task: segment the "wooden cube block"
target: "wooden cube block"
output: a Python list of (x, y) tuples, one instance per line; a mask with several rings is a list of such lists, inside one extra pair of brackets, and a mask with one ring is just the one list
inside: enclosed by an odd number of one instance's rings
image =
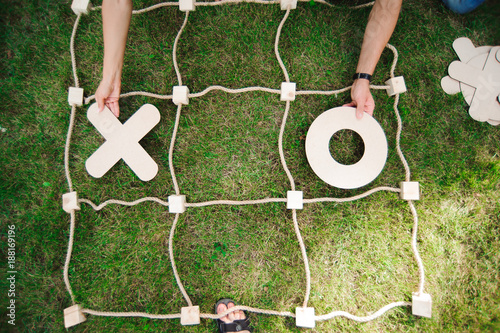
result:
[(180, 10), (185, 12), (188, 11), (194, 11), (195, 9), (195, 0), (179, 0), (179, 8)]
[(181, 325), (199, 325), (200, 323), (200, 313), (199, 306), (193, 306), (189, 307), (182, 307), (181, 310)]
[(288, 6), (291, 6), (290, 10), (291, 9), (296, 9), (297, 5), (297, 0), (280, 0), (281, 10), (287, 10)]
[(68, 93), (68, 102), (70, 106), (75, 105), (79, 106), (83, 105), (84, 92), (83, 88), (70, 87)]
[(303, 192), (301, 191), (287, 191), (287, 209), (303, 209)]
[(181, 104), (186, 105), (190, 104), (189, 103), (189, 97), (188, 99), (189, 90), (187, 86), (174, 86), (173, 89), (173, 103), (177, 105)]
[(65, 309), (64, 310), (64, 320), (65, 328), (68, 328), (76, 325), (86, 321), (86, 318), (82, 311), (81, 312), (82, 308), (80, 305), (74, 305), (70, 307)]
[(70, 213), (75, 210), (80, 210), (80, 206), (78, 202), (78, 199), (77, 192), (73, 191), (68, 193), (63, 194), (62, 198), (63, 210), (69, 213)]
[(89, 0), (73, 0), (71, 7), (71, 8), (74, 12), (77, 15), (84, 14), (88, 14), (88, 13), (92, 7), (92, 5)]
[(184, 213), (186, 209), (185, 205), (186, 201), (186, 196), (184, 195), (172, 195), (168, 197), (169, 209), (169, 213)]
[(404, 200), (419, 200), (420, 198), (420, 193), (419, 182), (400, 182), (400, 186), (401, 190), (400, 194), (400, 198)]
[(398, 76), (400, 77), (396, 77), (389, 79), (384, 83), (390, 87), (387, 90), (388, 95), (391, 96), (402, 93), (406, 92), (407, 90), (403, 76)]
[(421, 293), (423, 294), (418, 295), (418, 293), (413, 293), (412, 300), (412, 314), (418, 316), (424, 317), (431, 318), (432, 306), (432, 299), (430, 294)]
[(314, 308), (310, 307), (304, 308), (300, 307), (296, 307), (296, 327), (314, 328), (315, 326), (315, 312)]
[(283, 101), (291, 101), (295, 100), (296, 87), (296, 83), (292, 82), (282, 82), (281, 87), (281, 93), (280, 100)]

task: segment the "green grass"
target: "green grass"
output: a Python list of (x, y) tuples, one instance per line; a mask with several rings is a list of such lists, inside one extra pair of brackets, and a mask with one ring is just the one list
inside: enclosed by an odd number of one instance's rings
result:
[[(401, 96), (399, 107), (404, 127), (401, 143), (412, 172), (412, 180), (420, 182), (424, 196), (415, 204), (420, 218), (418, 244), (426, 272), (425, 290), (433, 296), (433, 318), (412, 317), (409, 307), (398, 308), (369, 323), (360, 324), (341, 317), (317, 324), (315, 331), (479, 332), (500, 330), (500, 230), (500, 128), (471, 120), (463, 97), (445, 95), (438, 83), (456, 57), (450, 45), (457, 37), (468, 36), (475, 45), (499, 45), (499, 5), (489, 0), (472, 14), (459, 16), (450, 12), (437, 0), (406, 1), (391, 42), (400, 52), (396, 75), (404, 75), (409, 92)], [(69, 217), (61, 208), (61, 195), (67, 191), (63, 163), (65, 137), (69, 120), (66, 89), (73, 84), (69, 44), (74, 18), (68, 1), (2, 1), (0, 39), (0, 125), (7, 132), (0, 132), (0, 222), (2, 262), (7, 262), (7, 225), (15, 225), (17, 246), (16, 327), (7, 324), (7, 297), (0, 297), (0, 332), (64, 332), (62, 310), (72, 304), (62, 279), (69, 232)], [(303, 264), (290, 213), (281, 203), (250, 206), (214, 206), (189, 210), (180, 217), (174, 240), (174, 253), (179, 274), (190, 297), (205, 312), (213, 312), (213, 304), (221, 297), (232, 297), (240, 303), (261, 308), (289, 311), (302, 304), (305, 288)], [(310, 303), (319, 315), (341, 309), (363, 317), (394, 301), (409, 300), (418, 287), (418, 270), (410, 248), (413, 220), (407, 204), (392, 193), (379, 192), (365, 199), (345, 204), (310, 204), (297, 214), (311, 265), (312, 283)], [(241, 200), (285, 196), (290, 185), (278, 158), (278, 134), (285, 105), (274, 95), (258, 92), (233, 95), (213, 91), (184, 107), (173, 158), (181, 192), (192, 202), (222, 199)], [(177, 313), (186, 304), (176, 284), (169, 261), (167, 243), (173, 216), (154, 202), (130, 207), (111, 205), (96, 213), (86, 204), (78, 211), (70, 279), (77, 302), (87, 308), (105, 311), (139, 311), (162, 314)], [(191, 15), (179, 45), (178, 58), (184, 83), (195, 93), (215, 84), (233, 88), (252, 86), (278, 88), (284, 77), (274, 56), (274, 37), (283, 13), (278, 6), (240, 5), (199, 8)], [(330, 9), (318, 4), (301, 3), (284, 26), (279, 51), (297, 89), (334, 90), (348, 85), (355, 67), (369, 9), (351, 10), (343, 1), (338, 8)], [(86, 106), (78, 108), (70, 158), (71, 176), (79, 196), (97, 203), (111, 198), (133, 200), (146, 196), (165, 198), (174, 192), (168, 168), (168, 154), (176, 108), (171, 102), (133, 96), (121, 100), (122, 122), (145, 103), (153, 103), (161, 112), (162, 122), (140, 142), (160, 166), (158, 176), (148, 183), (140, 181), (122, 161), (101, 179), (94, 179), (85, 172), (84, 162), (103, 140), (86, 119)], [(292, 104), (283, 144), (288, 166), (305, 197), (348, 197), (380, 185), (395, 186), (404, 179), (404, 170), (395, 150), (396, 123), (391, 99), (382, 91), (374, 91), (375, 115), (388, 136), (389, 156), (383, 172), (373, 183), (359, 190), (338, 190), (320, 181), (307, 164), (303, 140), (312, 121), (322, 112), (350, 101), (348, 92), (334, 96), (299, 96)], [(140, 90), (168, 94), (177, 81), (172, 62), (172, 44), (185, 15), (172, 7), (133, 17), (124, 67), (122, 92)], [(99, 11), (82, 18), (76, 40), (78, 75), (87, 97), (95, 92), (101, 76), (102, 34)], [(215, 323), (203, 319), (200, 326), (182, 327), (179, 321), (89, 316), (87, 322), (69, 330), (73, 332), (215, 332)], [(256, 332), (299, 332), (292, 319), (250, 314)], [(382, 84), (388, 78), (393, 54), (385, 50), (374, 75), (374, 84)], [(347, 136), (334, 144), (356, 148), (356, 141)], [(7, 295), (7, 279), (0, 279), (0, 295)], [(134, 8), (144, 8), (154, 1), (134, 1)], [(344, 149), (339, 158), (349, 159), (350, 149)]]

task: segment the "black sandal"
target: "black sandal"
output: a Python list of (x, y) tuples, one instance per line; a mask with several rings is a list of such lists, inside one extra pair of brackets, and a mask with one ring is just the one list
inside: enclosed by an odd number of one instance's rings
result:
[[(226, 323), (219, 319), (217, 319), (217, 324), (219, 333), (234, 332), (239, 332), (245, 330), (252, 332), (250, 325), (250, 321), (246, 312), (244, 310), (245, 315), (245, 319), (238, 320), (234, 320), (234, 321), (230, 323)], [(227, 308), (229, 303), (237, 304), (233, 300), (229, 299), (220, 299), (215, 306), (215, 314), (217, 314), (217, 307), (221, 304), (225, 304)]]

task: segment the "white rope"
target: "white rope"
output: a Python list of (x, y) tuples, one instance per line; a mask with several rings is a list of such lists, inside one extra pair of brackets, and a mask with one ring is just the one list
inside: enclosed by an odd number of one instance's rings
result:
[(177, 133), (180, 121), (181, 110), (182, 108), (182, 104), (179, 104), (177, 110), (175, 122), (171, 140), (169, 148), (169, 154), (168, 159), (169, 163), (169, 167), (173, 183), (174, 188), (176, 195), (180, 195), (180, 192), (173, 164), (173, 152)]
[(260, 4), (280, 4), (280, 1), (264, 0), (221, 0), (223, 1), (207, 2), (195, 2), (195, 6), (217, 6), (227, 4), (251, 3)]
[(392, 45), (391, 44), (387, 44), (386, 47), (392, 51), (394, 56), (392, 65), (390, 71), (390, 77), (393, 78), (395, 77), (395, 70), (398, 60), (398, 52), (396, 48)]
[(311, 283), (310, 270), (307, 254), (304, 242), (299, 229), (297, 218), (296, 209), (293, 209), (292, 212), (294, 227), (295, 232), (298, 240), (303, 260), (306, 277), (306, 290), (303, 303), (303, 307), (306, 308), (309, 299), (311, 287)]
[(304, 198), (303, 203), (308, 203), (331, 202), (337, 202), (335, 203), (349, 202), (364, 198), (372, 194), (380, 191), (401, 192), (401, 188), (382, 187), (378, 187), (373, 189), (372, 189), (365, 192), (361, 194), (355, 196), (344, 198), (327, 198), (329, 197), (323, 198), (305, 199)]
[(73, 246), (74, 239), (75, 223), (75, 212), (71, 210), (70, 217), (70, 229), (69, 240), (66, 258), (63, 273), (65, 285), (67, 290), (70, 295), (72, 302), (73, 306), (75, 304), (75, 300), (74, 296), (69, 279), (69, 265), (70, 263)]
[[(245, 200), (238, 201), (236, 200), (218, 200), (195, 203), (186, 203), (185, 207), (194, 207), (196, 208), (217, 205), (253, 205), (271, 203), (286, 203), (288, 198), (263, 198), (265, 199)], [(169, 206), (168, 202), (156, 197), (146, 197), (131, 201), (127, 201), (112, 199), (103, 202), (99, 204), (96, 204), (89, 200), (82, 198), (77, 201), (80, 203), (85, 203), (91, 206), (94, 210), (98, 211), (111, 204), (118, 204), (126, 206), (133, 206), (145, 202), (155, 202), (164, 206)], [(377, 187), (355, 196), (344, 198), (333, 198), (325, 197), (321, 198), (303, 199), (303, 204), (311, 203), (330, 202), (341, 203), (354, 201), (363, 198), (380, 191), (386, 191), (398, 193), (401, 192), (401, 188), (383, 187)]]
[(178, 42), (183, 31), (187, 23), (189, 14), (189, 11), (187, 11), (185, 17), (184, 21), (175, 39), (175, 41), (173, 47), (173, 54), (172, 59), (173, 57), (173, 62), (179, 85), (180, 86), (182, 86), (182, 78), (178, 66), (176, 52), (177, 54), (177, 48)]
[[(252, 3), (257, 4), (261, 4), (272, 5), (282, 3), (278, 0), (221, 0), (223, 1), (207, 2), (195, 2), (195, 7), (212, 6), (217, 6), (229, 4)], [(171, 6), (179, 6), (179, 2), (165, 2), (163, 3), (157, 4), (146, 8), (132, 11), (132, 14), (140, 14), (154, 10), (162, 7)], [(348, 8), (355, 9), (359, 9), (369, 7), (374, 5), (375, 1), (373, 1), (368, 3), (360, 5), (350, 7)], [(315, 2), (320, 3), (326, 5), (330, 7), (338, 7), (323, 0), (315, 0)], [(100, 10), (103, 6), (97, 6), (90, 9), (92, 10)], [(310, 2), (310, 0), (298, 0), (298, 2)]]
[(203, 314), (205, 313), (200, 314), (200, 318), (209, 319), (219, 319), (235, 311), (241, 310), (250, 312), (255, 313), (280, 316), (291, 317), (295, 318), (295, 314), (291, 312), (285, 311), (277, 311), (271, 310), (261, 309), (240, 305), (236, 305), (233, 307), (229, 308), (225, 311), (218, 314)]
[(397, 119), (398, 125), (396, 136), (396, 145), (397, 153), (404, 167), (405, 171), (405, 181), (410, 181), (411, 177), (410, 169), (408, 164), (401, 149), (400, 142), (402, 130), (402, 122), (398, 109), (399, 98), (400, 94), (396, 94), (395, 96), (395, 100), (393, 108), (394, 108), (395, 114)]
[[(212, 91), (217, 90), (223, 91), (227, 93), (235, 94), (258, 91), (276, 94), (281, 94), (281, 90), (263, 87), (248, 87), (232, 89), (234, 88), (228, 88), (218, 85), (208, 87), (204, 90), (198, 93), (192, 93), (188, 94), (188, 98), (194, 98), (201, 97)], [(296, 91), (296, 95), (336, 95), (350, 90), (352, 86), (347, 87), (331, 91), (310, 90)], [(120, 94), (120, 98), (123, 98), (133, 96), (143, 96), (165, 100), (174, 98), (172, 95), (164, 95), (141, 91), (134, 91), (131, 92)], [(374, 85), (370, 85), (370, 89), (381, 90), (385, 90), (389, 88), (389, 86)], [(85, 104), (89, 103), (96, 98), (94, 94), (85, 99)]]
[[(355, 6), (350, 7), (348, 8), (355, 9), (359, 9), (369, 7), (374, 5), (375, 1), (373, 1), (371, 2)], [(330, 7), (339, 7), (328, 2), (324, 0), (314, 0), (314, 2), (319, 3), (326, 5)], [(310, 0), (298, 0), (298, 2), (310, 2)]]
[(277, 33), (275, 39), (275, 54), (279, 63), (280, 66), (284, 74), (286, 82), (290, 82), (289, 76), (285, 66), (280, 56), (278, 47), (279, 45), (279, 40), (282, 28), (288, 17), (290, 12), (290, 5), (289, 5), (285, 14), (278, 28)]
[(177, 319), (181, 318), (181, 314), (158, 315), (151, 314), (140, 312), (107, 312), (97, 311), (89, 309), (82, 309), (82, 312), (85, 313), (98, 316), (115, 317), (141, 317), (153, 319)]
[(176, 281), (178, 286), (186, 301), (190, 307), (193, 306), (193, 305), (186, 291), (185, 290), (183, 285), (178, 274), (174, 258), (173, 249), (173, 240), (176, 227), (179, 217), (180, 214), (178, 212), (175, 216), (171, 229), (168, 243), (169, 253), (171, 264)]
[(295, 191), (295, 183), (290, 171), (287, 166), (287, 165), (284, 154), (283, 147), (283, 140), (284, 132), (290, 107), (290, 101), (286, 101), (286, 105), (285, 110), (282, 121), (280, 130), (278, 144), (281, 163), (288, 178), (290, 182), (292, 191)]
[(363, 317), (356, 316), (344, 311), (335, 311), (328, 314), (319, 316), (315, 316), (315, 321), (322, 321), (330, 319), (335, 317), (342, 316), (355, 321), (360, 322), (367, 322), (375, 319), (379, 317), (389, 310), (396, 307), (405, 306), (412, 306), (412, 303), (406, 302), (396, 302), (388, 305), (382, 308), (376, 312), (371, 315)]
[[(291, 312), (285, 311), (278, 311), (262, 309), (239, 305), (230, 308), (225, 311), (218, 314), (206, 313), (200, 313), (200, 318), (207, 319), (211, 319), (216, 320), (228, 315), (228, 314), (239, 310), (262, 314), (282, 316), (295, 318), (295, 314)], [(117, 317), (141, 317), (153, 319), (177, 319), (181, 318), (181, 313), (173, 314), (168, 314), (164, 315), (156, 314), (152, 314), (141, 312), (113, 312), (97, 311), (85, 308), (81, 310), (84, 313), (98, 316)]]
[(66, 179), (68, 184), (69, 192), (73, 192), (72, 181), (70, 174), (69, 165), (69, 152), (71, 141), (72, 133), (74, 126), (75, 119), (76, 107), (75, 105), (72, 105), (70, 116), (70, 120), (67, 133), (64, 154), (64, 164)]
[(261, 204), (270, 203), (287, 202), (287, 198), (265, 198), (267, 199), (247, 200), (240, 201), (228, 200), (224, 200), (212, 201), (196, 203), (186, 203), (186, 207), (202, 207), (216, 205), (246, 205)]
[(72, 63), (72, 67), (75, 87), (79, 88), (79, 80), (77, 75), (75, 49), (74, 51), (74, 46), (76, 34), (79, 23), (80, 22), (81, 14), (79, 14), (76, 19), (74, 25), (70, 41), (70, 51)]
[[(123, 98), (133, 96), (143, 96), (160, 99), (164, 100), (171, 99), (174, 97), (171, 95), (164, 95), (147, 92), (141, 91), (133, 91), (135, 92), (131, 92), (120, 94), (120, 98)], [(91, 101), (95, 99), (95, 95), (88, 96), (90, 97), (85, 98), (85, 104), (89, 104)]]
[(207, 88), (201, 92), (188, 94), (188, 98), (193, 98), (200, 97), (205, 95), (209, 92), (215, 90), (220, 90), (229, 93), (235, 94), (249, 92), (257, 91), (261, 91), (271, 93), (278, 94), (282, 93), (280, 89), (274, 89), (262, 87), (250, 87), (235, 89), (227, 88), (222, 86), (216, 85)]
[(98, 205), (95, 204), (91, 201), (87, 199), (79, 199), (78, 202), (81, 203), (85, 203), (90, 205), (93, 209), (97, 211), (101, 210), (105, 207), (110, 204), (118, 204), (126, 206), (134, 206), (140, 203), (146, 202), (150, 202), (150, 201), (159, 203), (159, 204), (164, 206), (168, 206), (168, 202), (155, 197), (144, 197), (131, 202), (113, 199), (108, 200)]
[(179, 2), (165, 2), (163, 3), (158, 4), (142, 9), (138, 10), (134, 10), (133, 9), (132, 14), (140, 14), (154, 10), (160, 8), (168, 6), (179, 6)]
[(418, 216), (413, 202), (409, 200), (408, 202), (413, 216), (414, 218), (414, 223), (412, 235), (412, 248), (418, 267), (420, 280), (419, 278), (419, 288), (418, 293), (419, 295), (423, 293), (424, 289), (425, 276), (424, 271), (423, 263), (418, 251), (417, 246), (417, 240), (418, 220)]

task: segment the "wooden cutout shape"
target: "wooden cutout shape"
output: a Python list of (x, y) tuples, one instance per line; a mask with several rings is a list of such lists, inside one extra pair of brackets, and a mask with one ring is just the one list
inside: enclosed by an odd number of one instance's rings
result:
[(158, 166), (155, 162), (139, 143), (144, 136), (157, 125), (160, 120), (160, 114), (157, 108), (150, 104), (145, 104), (137, 111), (123, 124), (119, 121), (106, 106), (102, 112), (99, 112), (96, 102), (87, 110), (87, 116), (89, 120), (106, 140), (103, 145), (88, 158), (85, 165), (87, 170), (90, 175), (96, 178), (100, 178), (105, 174), (122, 158), (125, 162), (140, 179), (144, 181), (148, 181), (155, 177), (158, 171)]
[[(492, 47), (490, 46), (483, 46), (475, 48), (470, 39), (462, 37), (455, 40), (453, 44), (453, 48), (455, 51), (461, 62), (469, 62), (471, 59), (483, 54), (488, 54)], [(454, 79), (449, 76), (445, 76), (441, 81), (441, 86), (446, 93), (452, 95), (457, 93), (461, 91), (464, 98), (468, 105), (471, 103), (473, 96), (475, 88), (467, 85), (459, 81)], [(482, 69), (484, 65), (483, 61), (477, 69)], [(457, 86), (459, 87), (457, 92)]]
[(495, 47), (489, 52), (483, 69), (479, 70), (473, 66), (459, 61), (452, 62), (449, 67), (449, 73), (451, 77), (475, 88), (474, 95), (469, 108), (469, 113), (473, 119), (484, 122), (490, 119), (500, 121), (500, 104), (495, 100), (500, 90), (500, 64), (496, 58), (496, 54), (500, 47)]
[[(327, 183), (338, 188), (349, 189), (358, 188), (368, 184), (376, 178), (384, 168), (388, 152), (388, 146), (385, 134), (379, 123), (371, 116), (365, 113), (362, 119), (357, 119), (355, 113), (356, 108), (350, 107), (338, 107), (326, 111), (317, 117), (311, 125), (306, 137), (306, 154), (309, 164), (318, 177)], [(349, 129), (358, 133), (364, 141), (365, 148), (363, 157), (356, 163), (349, 165), (344, 165), (337, 162), (331, 155), (329, 147), (330, 140), (334, 133), (343, 129)]]
[(487, 46), (475, 47), (470, 39), (465, 37), (457, 38), (453, 43), (453, 48), (455, 52), (461, 61), (467, 63), (473, 58), (480, 54), (487, 53), (491, 50), (492, 46)]
[(441, 86), (442, 88), (447, 94), (452, 95), (459, 93), (461, 91), (460, 86), (460, 82), (454, 79), (449, 76), (446, 76), (441, 79)]

